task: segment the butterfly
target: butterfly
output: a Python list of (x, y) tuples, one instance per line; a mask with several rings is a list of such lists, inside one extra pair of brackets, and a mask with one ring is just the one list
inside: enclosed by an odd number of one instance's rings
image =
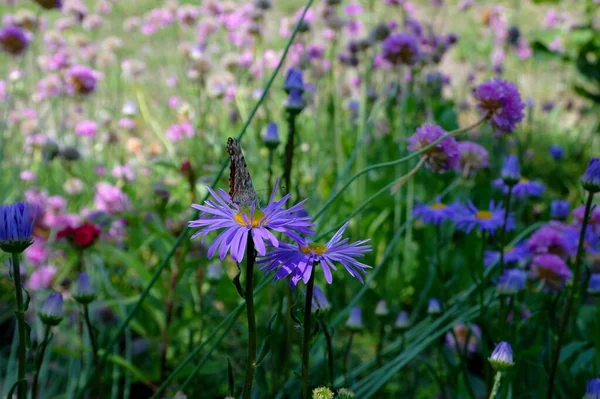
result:
[(241, 206), (250, 206), (257, 202), (257, 197), (241, 148), (240, 144), (238, 140), (230, 137), (227, 142), (227, 151), (230, 157), (230, 161), (229, 194), (233, 202)]

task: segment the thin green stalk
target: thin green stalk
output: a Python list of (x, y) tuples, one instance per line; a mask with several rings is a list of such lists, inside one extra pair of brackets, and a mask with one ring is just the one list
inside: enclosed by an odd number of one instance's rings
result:
[(384, 321), (380, 318), (380, 323), (378, 336), (378, 340), (376, 350), (376, 362), (379, 367), (381, 366), (382, 362), (382, 353), (385, 336), (385, 325)]
[[(119, 339), (143, 303), (150, 293), (151, 289), (161, 276), (162, 271), (166, 268), (177, 249), (186, 238), (189, 230), (187, 225), (177, 238), (173, 246), (162, 261), (131, 311), (120, 325), (115, 334), (106, 346), (106, 348), (112, 348)], [(308, 0), (301, 16), (296, 24), (291, 36), (287, 43), (277, 66), (271, 76), (261, 95), (248, 117), (237, 138), (241, 139), (245, 134), (259, 108), (266, 98), (267, 94), (282, 66), (291, 46), (297, 35), (300, 26), (303, 22), (306, 15), (314, 0)], [(215, 187), (219, 181), (227, 166), (229, 161), (227, 160), (222, 165), (210, 187)], [(109, 350), (105, 350), (100, 359), (100, 364), (104, 365), (110, 352)], [(81, 396), (91, 381), (91, 376), (89, 376), (83, 390), (79, 390), (77, 398)], [(198, 213), (197, 211), (193, 214), (193, 218), (197, 217)], [(202, 201), (207, 199), (209, 195), (208, 192)]]
[(506, 197), (506, 207), (503, 222), (502, 228), (501, 228), (499, 237), (500, 239), (500, 273), (503, 273), (504, 269), (505, 242), (505, 238), (506, 230), (510, 208), (510, 204), (514, 185), (510, 184), (508, 190)]
[(310, 399), (311, 390), (310, 389), (309, 376), (310, 366), (309, 362), (310, 350), (310, 343), (312, 335), (311, 323), (312, 307), (312, 302), (314, 287), (314, 281), (316, 272), (313, 266), (313, 270), (309, 279), (307, 286), (304, 314), (304, 325), (302, 355), (302, 399)]
[(585, 235), (593, 202), (594, 193), (589, 191), (586, 203), (584, 216), (580, 233), (578, 247), (574, 267), (573, 279), (571, 289), (565, 305), (564, 311), (560, 321), (558, 333), (558, 339), (554, 349), (551, 361), (548, 383), (547, 399), (552, 399), (554, 388), (554, 381), (558, 367), (558, 363), (561, 349), (563, 344), (569, 319), (578, 290), (581, 271), (581, 265), (583, 258), (584, 251)]
[(320, 318), (319, 323), (324, 336), (326, 341), (327, 356), (328, 366), (328, 374), (330, 383), (330, 387), (334, 385), (335, 378), (334, 357), (332, 338), (327, 325), (323, 318)]
[(102, 367), (99, 360), (98, 353), (98, 347), (95, 334), (93, 329), (89, 315), (89, 309), (87, 304), (82, 304), (84, 318), (88, 332), (92, 349), (93, 360), (95, 365), (96, 373), (96, 382), (99, 395), (101, 399), (103, 396), (102, 381)]
[(13, 279), (15, 287), (16, 305), (17, 308), (15, 312), (17, 319), (19, 339), (18, 356), (18, 399), (27, 399), (27, 382), (25, 378), (26, 345), (26, 332), (25, 327), (24, 308), (22, 288), (20, 273), (19, 254), (12, 252)]
[(44, 336), (43, 340), (41, 344), (39, 355), (36, 357), (35, 362), (36, 368), (33, 381), (32, 388), (32, 392), (31, 399), (37, 399), (38, 384), (40, 371), (43, 363), (43, 359), (45, 354), (46, 349), (50, 341), (51, 326), (44, 324)]
[(246, 252), (246, 280), (245, 284), (246, 302), (246, 306), (248, 322), (248, 347), (245, 377), (242, 395), (243, 399), (250, 399), (251, 395), (255, 369), (256, 365), (256, 325), (253, 288), (253, 278), (256, 256), (253, 238), (248, 234)]
[(287, 121), (288, 127), (288, 133), (286, 145), (285, 150), (283, 180), (284, 184), (282, 187), (282, 191), (285, 195), (291, 192), (291, 177), (293, 165), (293, 161), (295, 145), (296, 129), (296, 120), (297, 114), (292, 115), (288, 115)]
[(396, 160), (375, 164), (361, 170), (351, 177), (336, 193), (332, 195), (315, 215), (313, 220), (316, 220), (323, 215), (326, 209), (349, 187), (352, 182), (362, 175), (373, 170), (397, 165), (416, 157), (422, 154), (447, 138), (456, 136), (473, 129), (477, 127), (487, 120), (487, 115), (473, 124), (466, 127), (449, 132), (439, 138), (428, 145), (417, 151)]
[(267, 169), (267, 192), (270, 193), (272, 192), (273, 183), (272, 179), (273, 175), (273, 163), (274, 153), (275, 151), (273, 149), (269, 148), (268, 162)]
[(495, 399), (495, 396), (496, 398), (498, 392), (501, 385), (502, 372), (498, 371), (495, 376), (494, 383), (489, 399)]
[(344, 384), (348, 385), (348, 373), (347, 375), (348, 367), (348, 363), (354, 336), (354, 331), (351, 331), (350, 336), (348, 340), (344, 354), (343, 361), (343, 365), (344, 371), (343, 369), (344, 379)]

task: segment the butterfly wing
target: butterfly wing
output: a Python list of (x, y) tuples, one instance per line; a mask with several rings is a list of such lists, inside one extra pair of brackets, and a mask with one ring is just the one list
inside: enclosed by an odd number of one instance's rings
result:
[(257, 196), (253, 186), (249, 171), (243, 155), (239, 141), (232, 138), (228, 138), (227, 145), (227, 151), (230, 157), (230, 163), (229, 194), (233, 202), (241, 206), (249, 206), (257, 202)]

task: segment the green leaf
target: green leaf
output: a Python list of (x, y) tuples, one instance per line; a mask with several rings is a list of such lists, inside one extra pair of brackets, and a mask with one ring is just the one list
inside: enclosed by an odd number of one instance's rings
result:
[(229, 396), (234, 397), (235, 397), (235, 390), (234, 377), (231, 362), (229, 357), (227, 357), (228, 378), (229, 390)]
[(567, 345), (563, 346), (560, 353), (559, 362), (560, 363), (564, 362), (576, 353), (580, 352), (584, 347), (588, 345), (588, 343), (584, 341), (574, 341), (576, 342), (572, 342)]
[(7, 397), (8, 398), (12, 398), (13, 395), (20, 381), (24, 381), (22, 380), (17, 380), (12, 386), (8, 392)]
[(148, 385), (151, 385), (152, 378), (145, 375), (143, 371), (138, 368), (130, 362), (124, 358), (118, 355), (114, 354), (110, 354), (107, 356), (107, 360), (123, 368), (127, 371), (131, 373), (135, 378), (143, 382)]
[(25, 341), (26, 347), (27, 349), (31, 349), (32, 346), (31, 341), (31, 327), (26, 321), (25, 324)]
[(266, 332), (266, 336), (261, 347), (256, 363), (257, 366), (261, 364), (270, 351), (271, 347), (271, 334), (272, 326), (277, 317), (278, 313), (276, 311), (271, 318), (268, 324)]
[(27, 290), (23, 287), (23, 291), (24, 291), (26, 295), (26, 299), (24, 304), (23, 305), (23, 312), (25, 313), (28, 309), (31, 298), (30, 295)]
[(241, 270), (238, 263), (236, 263), (236, 266), (238, 270), (237, 274), (235, 276), (232, 281), (238, 293), (242, 299), (245, 299), (245, 293), (240, 281), (241, 271)]

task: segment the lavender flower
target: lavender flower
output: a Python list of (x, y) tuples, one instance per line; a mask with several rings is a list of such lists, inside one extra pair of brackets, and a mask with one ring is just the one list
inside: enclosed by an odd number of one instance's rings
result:
[(260, 209), (254, 205), (242, 208), (238, 205), (232, 202), (230, 196), (220, 188), (218, 193), (207, 187), (209, 191), (216, 201), (207, 200), (204, 205), (193, 204), (192, 207), (203, 212), (198, 219), (189, 222), (189, 227), (201, 229), (191, 236), (191, 239), (200, 236), (203, 242), (209, 232), (225, 229), (213, 242), (208, 251), (208, 257), (212, 258), (219, 248), (219, 259), (223, 260), (229, 251), (234, 261), (239, 262), (244, 258), (248, 236), (252, 238), (257, 252), (262, 256), (266, 255), (265, 240), (275, 247), (281, 245), (273, 232), (281, 233), (294, 240), (304, 244), (304, 240), (299, 234), (313, 234), (312, 223), (309, 217), (297, 217), (297, 212), (304, 210), (303, 201), (286, 210), (284, 206), (292, 194), (287, 195), (279, 201), (274, 200), (278, 185), (278, 181), (274, 188), (267, 206)]
[(388, 36), (382, 43), (382, 54), (384, 59), (395, 65), (405, 64), (408, 65), (413, 65), (420, 59), (420, 52), (417, 37), (411, 34), (405, 33), (399, 33)]
[(600, 158), (592, 158), (589, 162), (586, 170), (581, 180), (582, 185), (585, 190), (591, 193), (595, 193), (600, 192)]
[[(434, 171), (442, 173), (450, 169), (458, 169), (460, 162), (460, 152), (456, 140), (452, 137), (448, 137), (420, 155), (426, 159), (425, 165)], [(446, 134), (446, 133), (440, 126), (426, 124), (416, 129), (415, 134), (408, 138), (409, 146), (407, 147), (409, 151), (418, 151), (427, 146)]]
[(52, 292), (49, 296), (44, 303), (39, 313), (39, 316), (43, 323), (49, 326), (54, 326), (58, 325), (63, 318), (63, 299), (61, 294), (56, 292)]
[(505, 269), (503, 273), (500, 277), (496, 287), (499, 294), (502, 295), (514, 295), (524, 289), (526, 283), (527, 277), (527, 272), (523, 270), (519, 269)]
[(557, 255), (551, 254), (545, 254), (534, 257), (531, 268), (532, 277), (543, 282), (552, 289), (557, 290), (563, 287), (566, 282), (572, 277), (572, 273), (563, 259)]
[(332, 276), (331, 269), (337, 270), (333, 262), (340, 262), (348, 272), (362, 283), (363, 279), (360, 273), (366, 273), (366, 269), (371, 267), (360, 262), (356, 258), (362, 256), (371, 250), (371, 246), (366, 244), (369, 240), (362, 240), (349, 244), (347, 238), (341, 238), (349, 223), (345, 223), (334, 235), (327, 244), (307, 243), (302, 240), (297, 240), (298, 244), (281, 243), (278, 248), (274, 249), (257, 263), (266, 264), (261, 268), (268, 273), (276, 269), (275, 280), (291, 276), (290, 283), (293, 287), (301, 280), (307, 284), (315, 266), (320, 264), (328, 284), (332, 284)]
[(489, 359), (492, 366), (495, 370), (505, 370), (513, 366), (514, 366), (513, 357), (513, 352), (511, 347), (508, 343), (503, 341), (496, 346)]
[(437, 197), (434, 204), (428, 205), (430, 204), (420, 204), (416, 205), (413, 211), (413, 217), (420, 218), (424, 223), (438, 225), (447, 219), (451, 218), (453, 214), (453, 207), (442, 203), (439, 197)]
[(31, 40), (30, 35), (27, 31), (20, 27), (11, 25), (0, 28), (0, 48), (4, 51), (14, 56), (22, 54), (28, 46)]
[(27, 203), (23, 202), (18, 202), (0, 206), (0, 249), (5, 252), (12, 253), (21, 253), (33, 243), (33, 228), (35, 223), (36, 215)]
[(570, 208), (570, 204), (568, 200), (552, 200), (550, 207), (550, 217), (553, 219), (563, 221), (567, 219), (569, 214)]
[[(466, 205), (460, 205), (456, 206), (457, 212), (455, 219), (457, 229), (469, 234), (474, 228), (492, 234), (497, 230), (502, 227), (506, 211), (502, 207), (501, 203), (497, 204), (490, 200), (489, 210), (479, 210), (470, 199)], [(506, 230), (511, 230), (515, 228), (515, 222), (513, 213), (509, 213), (507, 220)]]
[(346, 322), (345, 325), (348, 329), (355, 331), (360, 330), (364, 328), (362, 317), (362, 312), (360, 308), (358, 307), (354, 307), (351, 311), (349, 317)]
[(587, 288), (587, 292), (591, 295), (600, 295), (600, 273), (593, 273), (590, 277), (589, 283)]
[(500, 134), (512, 132), (515, 128), (517, 123), (521, 122), (524, 117), (524, 111), (525, 105), (522, 100), (518, 90), (515, 84), (501, 79), (495, 79), (486, 81), (475, 89), (474, 95), (477, 101), (477, 107), (490, 119), (492, 127)]
[(488, 151), (482, 146), (474, 142), (468, 141), (460, 141), (458, 144), (460, 155), (460, 169), (466, 172), (474, 172), (480, 169), (489, 167), (489, 158)]

